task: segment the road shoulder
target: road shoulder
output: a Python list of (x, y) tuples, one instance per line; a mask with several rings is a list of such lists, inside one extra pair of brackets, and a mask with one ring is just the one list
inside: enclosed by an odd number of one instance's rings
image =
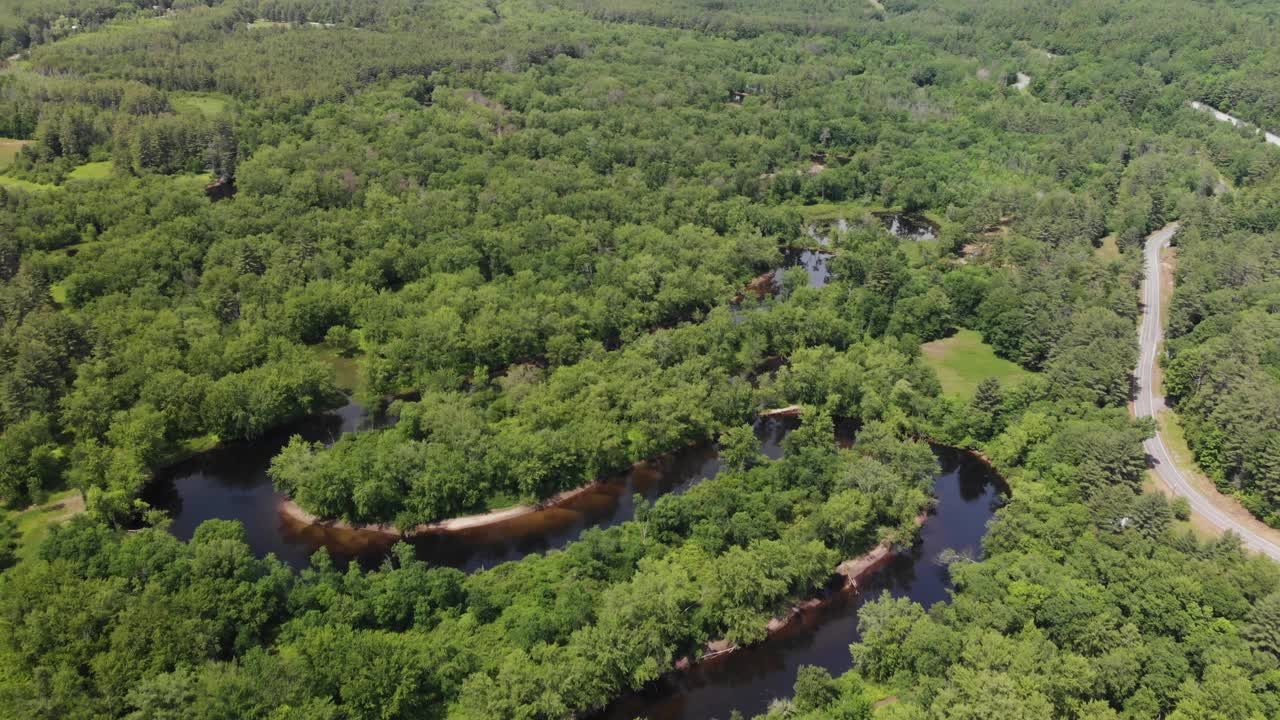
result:
[[(1163, 391), (1162, 361), (1166, 334), (1162, 331), (1152, 375), (1154, 389), (1158, 390), (1153, 409), (1160, 436), (1178, 470), (1197, 493), (1232, 520), (1273, 544), (1280, 545), (1280, 529), (1272, 528), (1255, 517), (1235, 498), (1219, 491), (1215, 483), (1202, 472), (1186, 442), (1179, 415), (1166, 406)], [(1161, 254), (1160, 270), (1161, 293), (1160, 297), (1162, 330), (1166, 330), (1177, 262), (1177, 248), (1168, 246)], [(1190, 526), (1200, 537), (1216, 537), (1223, 534), (1224, 529), (1213, 524), (1208, 518), (1193, 510)], [(1149, 468), (1147, 486), (1173, 497), (1178, 496), (1154, 470)]]

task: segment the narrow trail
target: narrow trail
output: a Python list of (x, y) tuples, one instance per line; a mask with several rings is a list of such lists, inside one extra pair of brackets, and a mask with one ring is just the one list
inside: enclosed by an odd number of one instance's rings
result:
[[(1155, 417), (1159, 410), (1165, 407), (1165, 398), (1155, 384), (1155, 367), (1163, 334), (1162, 308), (1161, 255), (1180, 226), (1175, 222), (1148, 236), (1144, 254), (1143, 313), (1139, 332), (1140, 344), (1140, 358), (1135, 372), (1136, 390), (1133, 412), (1138, 417)], [(1246, 547), (1280, 561), (1280, 545), (1268, 538), (1276, 533), (1252, 517), (1237, 517), (1216, 503), (1232, 501), (1211, 490), (1203, 492), (1178, 468), (1159, 430), (1156, 435), (1145, 442), (1144, 448), (1151, 459), (1155, 475), (1175, 493), (1188, 499), (1194, 512), (1219, 529), (1232, 531), (1241, 537)]]

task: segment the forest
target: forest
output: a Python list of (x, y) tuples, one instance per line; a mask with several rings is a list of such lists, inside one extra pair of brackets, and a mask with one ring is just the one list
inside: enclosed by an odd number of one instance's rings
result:
[[(1203, 533), (1185, 504), (1151, 489), (1143, 445), (1156, 426), (1129, 416), (1144, 237), (1179, 222), (1163, 386), (1198, 466), (1258, 518), (1280, 528), (1280, 148), (1189, 105), (1197, 100), (1271, 130), (1280, 129), (1280, 11), (1267, 2), (946, 0), (659, 0), (217, 0), (153, 4), (12, 0), (0, 14), (0, 309), (0, 717), (313, 720), (617, 717), (618, 699), (641, 695), (717, 642), (768, 647), (770, 620), (829, 590), (838, 564), (884, 547), (910, 549), (930, 516), (939, 445), (974, 453), (1009, 487), (976, 555), (948, 558), (949, 600), (930, 606), (886, 595), (864, 604), (843, 666), (800, 668), (792, 694), (763, 710), (767, 718), (1171, 718), (1201, 720), (1280, 717), (1280, 570), (1231, 537)], [(714, 446), (720, 471), (686, 489), (635, 502), (634, 516), (545, 551), (472, 571), (427, 562), (402, 543), (373, 566), (337, 561), (321, 548), (301, 570), (260, 552), (239, 520), (211, 519), (184, 540), (147, 492), (168, 469), (219, 448), (233, 452), (353, 401), (395, 421), (321, 442), (294, 435), (264, 470), (274, 491), (325, 522), (404, 529), (545, 500), (690, 447)], [(922, 346), (962, 331), (1020, 369), (1017, 383), (975, 376), (976, 391), (957, 392), (940, 380)], [(793, 405), (799, 418), (773, 459), (751, 428), (762, 413)], [(32, 535), (30, 508), (80, 502), (84, 511)], [(923, 240), (894, 233), (897, 217), (931, 228)], [(796, 260), (823, 257), (821, 276)]]

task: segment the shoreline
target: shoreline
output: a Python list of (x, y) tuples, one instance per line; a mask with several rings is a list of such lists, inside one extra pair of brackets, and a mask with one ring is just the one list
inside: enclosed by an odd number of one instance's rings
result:
[(561, 506), (602, 486), (608, 480), (595, 480), (586, 484), (560, 492), (538, 503), (530, 503), (418, 525), (406, 530), (384, 523), (352, 523), (339, 519), (325, 519), (308, 512), (287, 496), (282, 496), (277, 507), (279, 514), (300, 523), (318, 527), (376, 534), (393, 537), (407, 538), (425, 535), (451, 533), (492, 526)]
[[(806, 612), (824, 607), (832, 602), (837, 595), (858, 593), (861, 582), (885, 567), (898, 553), (893, 544), (887, 541), (883, 541), (864, 554), (845, 560), (836, 566), (831, 577), (843, 576), (843, 581), (838, 589), (819, 595), (811, 596), (793, 603), (785, 615), (770, 619), (766, 626), (765, 636), (761, 643), (766, 642), (801, 619)], [(701, 663), (725, 656), (751, 646), (735, 645), (723, 639), (708, 641), (704, 646), (704, 653), (696, 658), (687, 655), (676, 660), (670, 672), (684, 672)], [(927, 510), (918, 515), (915, 519), (917, 529), (923, 526), (929, 515)]]
[[(539, 502), (522, 504), (418, 525), (405, 530), (388, 523), (354, 523), (339, 519), (326, 519), (310, 513), (288, 496), (281, 496), (276, 508), (280, 515), (303, 525), (356, 532), (365, 532), (389, 537), (410, 538), (433, 534), (446, 534), (490, 527), (562, 506), (609, 483), (614, 476), (593, 480), (585, 484), (562, 491)], [(760, 411), (757, 417), (763, 419), (800, 416), (802, 409), (800, 404)], [(656, 459), (639, 460), (632, 464), (633, 469)], [(700, 441), (690, 441), (686, 447), (698, 445)]]

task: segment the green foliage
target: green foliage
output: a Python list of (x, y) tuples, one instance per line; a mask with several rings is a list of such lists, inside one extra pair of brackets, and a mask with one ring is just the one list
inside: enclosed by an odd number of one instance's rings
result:
[[(1155, 226), (1182, 220), (1184, 261), (1172, 315), (1166, 379), (1202, 465), (1265, 514), (1280, 496), (1275, 343), (1276, 154), (1256, 138), (1184, 106), (1195, 98), (1278, 128), (1273, 13), (1258, 2), (987, 3), (836, 0), (714, 2), (266, 2), (147, 4), (18, 0), (0, 13), (0, 55), (27, 54), (0, 71), (0, 136), (28, 140), (0, 182), (0, 498), (18, 506), (66, 484), (82, 491), (92, 515), (59, 531), (0, 581), (0, 713), (25, 718), (559, 718), (587, 713), (703, 651), (708, 640), (760, 641), (769, 620), (824, 584), (835, 564), (883, 539), (909, 543), (937, 465), (920, 435), (981, 449), (1015, 487), (977, 562), (952, 565), (956, 602), (930, 611), (892, 600), (867, 605), (857, 671), (893, 684), (901, 699), (882, 711), (898, 717), (1271, 717), (1280, 714), (1272, 624), (1277, 574), (1227, 540), (1206, 544), (1171, 533), (1178, 508), (1137, 494), (1148, 427), (1127, 420), (1139, 240)], [(693, 442), (722, 438), (725, 473), (554, 552), (471, 574), (423, 566), (402, 550), (379, 570), (338, 572), (322, 555), (301, 575), (252, 556), (234, 525), (206, 524), (188, 544), (139, 525), (138, 495), (158, 466), (193, 437), (250, 438), (336, 402), (333, 371), (319, 352), (356, 356), (364, 401), (417, 391), (394, 428), (346, 437), (329, 448), (293, 441), (271, 465), (277, 487), (317, 514), (408, 525), (546, 496)], [(780, 267), (780, 249), (807, 244), (804, 207), (848, 213), (832, 240), (829, 284), (811, 289), (801, 269), (787, 269), (781, 297), (733, 301), (750, 279)], [(807, 672), (774, 716), (868, 718), (873, 711), (857, 682)], [(743, 426), (761, 407), (805, 406), (782, 461), (764, 461)], [(891, 236), (869, 209), (929, 210), (941, 236), (921, 243)], [(833, 418), (862, 422), (854, 449), (836, 449)], [(921, 356), (921, 340), (984, 351)], [(1025, 94), (1004, 86), (1017, 71), (1036, 78)], [(1094, 252), (1109, 234), (1119, 257)]]
[(18, 539), (18, 530), (15, 522), (10, 518), (0, 519), (0, 570), (7, 569), (17, 561)]
[(1171, 302), (1170, 335), (1164, 380), (1166, 393), (1183, 418), (1188, 442), (1202, 467), (1225, 488), (1240, 493), (1249, 508), (1272, 525), (1280, 523), (1280, 424), (1269, 405), (1280, 397), (1280, 366), (1276, 359), (1276, 334), (1280, 325), (1273, 301), (1280, 265), (1276, 262), (1274, 233), (1269, 236), (1234, 229), (1246, 224), (1226, 214), (1206, 209), (1178, 236), (1179, 282)]

